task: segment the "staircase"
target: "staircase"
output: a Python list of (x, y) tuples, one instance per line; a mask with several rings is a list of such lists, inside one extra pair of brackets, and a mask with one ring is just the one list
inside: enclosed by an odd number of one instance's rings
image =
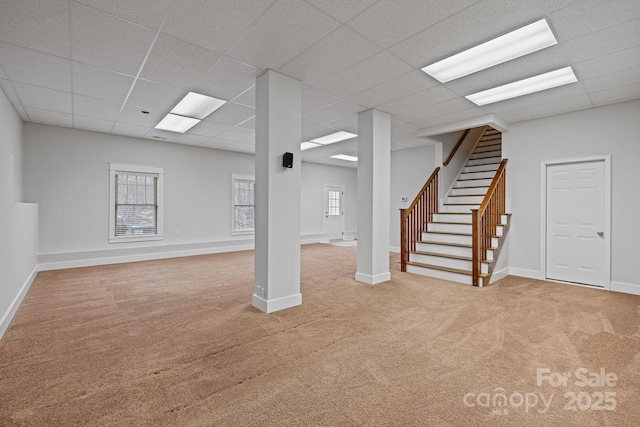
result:
[[(501, 133), (493, 128), (487, 127), (475, 147), (471, 156), (460, 172), (456, 181), (446, 197), (442, 209), (434, 208), (426, 220), (426, 229), (422, 229), (409, 253), (405, 268), (407, 272), (452, 281), (480, 286), (488, 284), (509, 226), (510, 214), (505, 214), (504, 203), (504, 194), (499, 195), (503, 200), (499, 208), (494, 208), (490, 203), (482, 210), (481, 214), (487, 210), (488, 216), (495, 218), (493, 224), (482, 224), (488, 235), (482, 236), (487, 244), (480, 244), (484, 249), (476, 249), (477, 280), (473, 280), (474, 265), (473, 226), (477, 227), (476, 235), (481, 232), (479, 222), (486, 219), (473, 221), (473, 215), (477, 215), (488, 191), (492, 187), (492, 196), (496, 191), (498, 179), (491, 187), (499, 168), (500, 178), (504, 178), (501, 147)], [(498, 185), (504, 193), (504, 182)]]

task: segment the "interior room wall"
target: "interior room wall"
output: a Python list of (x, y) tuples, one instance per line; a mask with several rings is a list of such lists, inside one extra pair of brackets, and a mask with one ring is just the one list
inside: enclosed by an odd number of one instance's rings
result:
[(640, 133), (640, 101), (634, 101), (511, 124), (509, 132), (503, 133), (503, 156), (509, 159), (507, 167), (507, 191), (512, 214), (510, 257), (510, 270), (512, 274), (541, 278), (545, 275), (540, 257), (541, 239), (541, 161), (568, 159), (601, 155), (611, 155), (612, 162), (611, 263), (611, 285), (614, 290), (622, 288), (640, 291), (640, 278), (637, 267), (637, 243), (640, 239), (640, 230), (635, 213), (640, 209), (640, 192), (636, 189), (640, 179), (640, 146), (638, 137)]
[(19, 305), (36, 275), (38, 242), (38, 205), (21, 203), (23, 182), (22, 175), (22, 121), (2, 91), (0, 91), (0, 338), (4, 334)]
[[(231, 235), (231, 174), (254, 175), (254, 155), (178, 144), (27, 123), (24, 130), (25, 188), (25, 199), (41, 204), (39, 264), (45, 269), (155, 258), (232, 250), (253, 248), (253, 235)], [(108, 222), (109, 162), (158, 166), (164, 167), (164, 239), (160, 241), (108, 244)], [(323, 183), (338, 183), (343, 180), (348, 192), (347, 203), (352, 199), (351, 194), (355, 189), (355, 169), (303, 163), (302, 170), (302, 241), (323, 240), (322, 211), (315, 209), (318, 195), (323, 194)], [(348, 207), (347, 230), (355, 230), (355, 210)]]
[[(391, 174), (390, 231), (390, 246), (392, 251), (399, 252), (400, 240), (400, 216), (399, 209), (408, 207), (432, 173), (436, 166), (436, 152), (434, 144), (411, 149), (395, 151), (391, 152)], [(406, 197), (406, 201), (402, 201), (403, 197)]]

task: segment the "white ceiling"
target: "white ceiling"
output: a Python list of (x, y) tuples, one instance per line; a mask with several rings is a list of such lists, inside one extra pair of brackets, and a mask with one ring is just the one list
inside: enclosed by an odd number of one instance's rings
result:
[[(302, 81), (302, 136), (304, 141), (339, 130), (357, 132), (357, 112), (373, 107), (392, 114), (392, 151), (428, 144), (414, 135), (417, 130), (494, 114), (508, 123), (640, 98), (640, 0), (291, 0), (2, 0), (0, 18), (0, 86), (25, 121), (243, 152), (254, 152), (255, 126), (255, 77), (268, 67)], [(421, 71), (420, 67), (545, 16), (559, 39), (556, 46), (442, 85)], [(570, 65), (580, 81), (560, 88), (480, 107), (466, 100), (464, 95)], [(190, 90), (231, 101), (184, 135), (153, 129), (156, 124)], [(304, 160), (350, 167), (355, 164), (328, 158), (334, 154), (358, 155), (356, 139), (302, 152)]]

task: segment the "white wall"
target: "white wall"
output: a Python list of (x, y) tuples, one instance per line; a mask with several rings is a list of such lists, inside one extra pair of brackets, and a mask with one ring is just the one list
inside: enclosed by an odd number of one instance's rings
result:
[[(436, 166), (436, 154), (435, 145), (429, 145), (412, 149), (393, 151), (391, 154), (391, 191), (390, 214), (390, 246), (393, 251), (399, 251), (400, 241), (400, 216), (399, 209), (408, 207), (432, 173)], [(401, 197), (406, 197), (407, 201), (403, 202)]]
[[(254, 175), (254, 155), (197, 147), (29, 123), (25, 125), (24, 170), (24, 199), (40, 203), (40, 263), (45, 269), (113, 262), (115, 257), (122, 257), (121, 261), (155, 258), (249, 248), (253, 247), (253, 236), (231, 236), (231, 173)], [(109, 185), (108, 162), (163, 166), (165, 176), (164, 199), (164, 237), (163, 241), (108, 244), (108, 203)], [(355, 188), (355, 170), (302, 163), (302, 193), (303, 207), (309, 195), (322, 194), (324, 182), (333, 182), (335, 176), (344, 177), (347, 188)], [(322, 212), (302, 208), (302, 233), (304, 238), (321, 239), (322, 228), (317, 226), (323, 217)], [(355, 225), (348, 216), (350, 227)], [(180, 235), (176, 235), (176, 229), (180, 229)]]
[(611, 273), (612, 289), (623, 284), (640, 285), (640, 277), (637, 266), (640, 237), (640, 226), (637, 220), (640, 207), (640, 192), (637, 187), (640, 180), (640, 100), (511, 124), (509, 132), (503, 133), (503, 156), (509, 159), (507, 167), (507, 192), (511, 202), (512, 222), (510, 233), (510, 273), (544, 278), (540, 256), (541, 235), (540, 212), (541, 188), (540, 166), (542, 161), (604, 155), (612, 155), (612, 256)]
[(357, 170), (352, 168), (340, 167), (303, 162), (302, 169), (301, 214), (301, 232), (303, 236), (325, 234), (324, 225), (324, 185), (343, 185), (345, 189), (344, 203), (345, 211), (345, 238), (355, 238), (357, 233)]
[(23, 182), (22, 177), (22, 121), (9, 102), (4, 93), (0, 90), (0, 338), (4, 333), (35, 276), (37, 263), (38, 206), (21, 203)]

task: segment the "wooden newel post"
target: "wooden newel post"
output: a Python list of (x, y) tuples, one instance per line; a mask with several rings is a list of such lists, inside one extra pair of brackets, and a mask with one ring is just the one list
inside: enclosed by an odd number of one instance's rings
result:
[(472, 216), (472, 284), (474, 286), (479, 286), (480, 261), (481, 257), (481, 243), (480, 241), (481, 237), (480, 222), (479, 213), (478, 209), (471, 209)]
[(401, 265), (401, 271), (406, 272), (406, 265), (407, 259), (406, 259), (408, 252), (407, 244), (406, 213), (406, 209), (402, 208), (404, 209), (400, 209), (400, 243)]

